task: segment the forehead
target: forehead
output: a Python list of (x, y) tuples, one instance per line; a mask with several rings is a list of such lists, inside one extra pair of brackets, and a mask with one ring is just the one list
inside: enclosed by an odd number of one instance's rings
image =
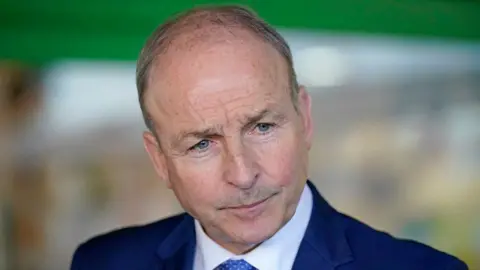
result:
[(289, 102), (289, 80), (287, 64), (282, 57), (273, 47), (247, 35), (238, 35), (234, 38), (222, 40), (218, 38), (210, 42), (203, 42), (195, 46), (175, 46), (165, 54), (151, 71), (149, 87), (145, 97), (147, 107), (154, 121), (161, 126), (173, 121), (178, 125), (182, 123), (191, 124), (197, 120), (205, 121), (233, 111), (237, 114), (251, 110), (262, 110), (267, 104)]

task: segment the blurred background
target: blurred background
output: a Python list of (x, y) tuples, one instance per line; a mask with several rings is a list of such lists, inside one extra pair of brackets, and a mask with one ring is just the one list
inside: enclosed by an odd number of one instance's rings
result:
[[(480, 269), (480, 2), (447, 0), (406, 0), (266, 1), (243, 1), (281, 31), (291, 45), (300, 82), (306, 85), (312, 96), (316, 136), (311, 155), (311, 179), (327, 199), (338, 209), (399, 237), (408, 237), (453, 254), (466, 261), (472, 269)], [(124, 226), (149, 222), (182, 211), (172, 193), (157, 179), (142, 145), (141, 133), (144, 129), (134, 82), (135, 60), (145, 40), (155, 27), (169, 16), (192, 6), (191, 1), (29, 0), (1, 0), (0, 8), (0, 269), (25, 270), (67, 269), (75, 246), (93, 235)], [(194, 1), (199, 4), (225, 1)]]

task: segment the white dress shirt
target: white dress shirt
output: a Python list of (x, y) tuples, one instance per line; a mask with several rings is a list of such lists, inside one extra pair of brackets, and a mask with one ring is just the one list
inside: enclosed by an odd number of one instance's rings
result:
[(261, 244), (258, 247), (246, 254), (240, 255), (236, 255), (223, 248), (206, 235), (199, 222), (195, 219), (196, 242), (197, 240), (194, 264), (194, 270), (212, 270), (219, 265), (229, 259), (243, 259), (256, 268), (260, 270), (291, 270), (294, 263), (295, 258), (309, 222), (313, 203), (311, 189), (306, 185), (301, 195), (300, 200), (295, 213), (291, 219), (272, 237)]

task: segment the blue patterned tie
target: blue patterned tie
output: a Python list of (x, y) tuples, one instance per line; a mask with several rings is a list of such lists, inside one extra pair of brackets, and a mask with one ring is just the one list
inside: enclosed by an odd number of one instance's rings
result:
[(258, 270), (243, 259), (239, 260), (235, 260), (229, 259), (231, 260), (228, 260), (216, 267), (215, 270)]

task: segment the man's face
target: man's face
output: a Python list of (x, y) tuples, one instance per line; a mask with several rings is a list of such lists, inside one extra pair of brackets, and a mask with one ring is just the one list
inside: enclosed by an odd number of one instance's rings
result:
[(242, 253), (272, 236), (293, 216), (307, 177), (307, 158), (311, 140), (310, 98), (304, 90), (300, 90), (296, 110), (291, 99), (287, 65), (284, 60), (274, 49), (246, 35), (244, 39), (228, 42), (199, 45), (194, 48), (172, 50), (160, 58), (162, 62), (153, 69), (150, 75), (150, 86), (145, 97), (147, 107), (155, 123), (159, 144), (152, 134), (147, 132), (144, 136), (145, 145), (158, 173), (173, 190), (184, 209), (199, 220), (207, 234), (221, 245), (236, 253)]

